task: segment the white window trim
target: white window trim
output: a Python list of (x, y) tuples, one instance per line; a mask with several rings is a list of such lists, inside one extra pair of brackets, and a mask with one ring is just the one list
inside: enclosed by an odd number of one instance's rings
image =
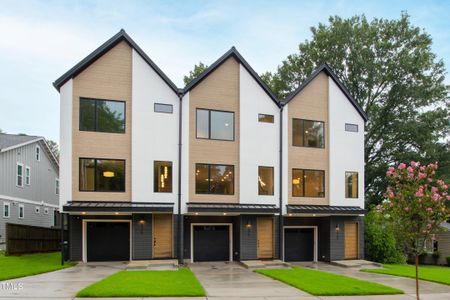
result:
[(41, 207), (37, 206), (35, 208), (35, 213), (38, 214), (40, 213), (40, 208)]
[(26, 166), (25, 169), (25, 185), (31, 185), (31, 170), (30, 166)]
[[(3, 218), (10, 218), (11, 212), (11, 206), (9, 202), (3, 202)], [(5, 215), (5, 209), (6, 205), (8, 208), (8, 216)]]
[(59, 182), (60, 184), (59, 178), (55, 178), (55, 194), (58, 195), (60, 194), (60, 189)]
[[(15, 183), (17, 187), (19, 187), (23, 188), (24, 186), (24, 165), (21, 163), (17, 162), (16, 169), (16, 174)], [(23, 167), (21, 168), (22, 170), (22, 174), (20, 175), (22, 179), (21, 181), (21, 185), (18, 185), (18, 176), (19, 178), (18, 166), (19, 166)]]
[(40, 161), (41, 155), (41, 150), (40, 146), (36, 145), (35, 152), (35, 157), (36, 161)]
[[(25, 209), (23, 204), (19, 204), (18, 207), (18, 218), (20, 219), (24, 219), (25, 215)], [(23, 215), (21, 218), (20, 213), (22, 207)]]
[(44, 209), (44, 214), (49, 214), (49, 209), (50, 208), (46, 207)]

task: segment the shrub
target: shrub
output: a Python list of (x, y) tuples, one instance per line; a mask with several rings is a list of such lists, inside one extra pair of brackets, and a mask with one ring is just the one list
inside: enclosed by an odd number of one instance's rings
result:
[(448, 267), (449, 265), (450, 267), (450, 256), (447, 256), (446, 259)]
[(393, 231), (384, 221), (381, 214), (375, 210), (371, 210), (365, 217), (365, 248), (366, 258), (369, 260), (381, 263), (394, 264), (401, 264), (406, 262), (406, 256), (397, 244)]

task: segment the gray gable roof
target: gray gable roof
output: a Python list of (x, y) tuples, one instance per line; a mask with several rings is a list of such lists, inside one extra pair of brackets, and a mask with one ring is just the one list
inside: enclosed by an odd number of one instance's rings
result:
[(85, 58), (64, 74), (53, 83), (54, 87), (59, 91), (62, 85), (72, 78), (76, 76), (107, 52), (115, 46), (122, 41), (127, 42), (149, 65), (166, 83), (174, 92), (178, 94), (179, 90), (176, 86), (164, 73), (148, 56), (131, 38), (122, 28), (119, 32), (90, 54)]
[(37, 136), (33, 136), (18, 134), (10, 134), (0, 133), (0, 150), (18, 145), (29, 142), (35, 140), (41, 139), (42, 137)]
[(343, 93), (365, 121), (368, 121), (368, 116), (342, 83), (337, 77), (335, 73), (332, 70), (327, 64), (323, 64), (312, 73), (304, 82), (285, 99), (282, 103), (283, 106), (286, 105), (299, 93), (319, 74), (323, 71), (330, 77), (331, 77), (336, 84)]

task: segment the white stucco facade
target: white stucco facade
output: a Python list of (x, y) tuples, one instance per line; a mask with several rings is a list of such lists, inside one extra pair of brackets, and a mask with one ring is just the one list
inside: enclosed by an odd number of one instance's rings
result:
[(181, 185), (181, 213), (187, 213), (187, 208), (186, 203), (189, 202), (189, 149), (189, 108), (190, 104), (189, 99), (189, 92), (182, 97), (182, 103), (181, 101), (182, 109), (182, 143), (181, 164), (182, 168), (181, 173), (181, 178), (183, 179)]
[(59, 169), (60, 191), (59, 202), (61, 212), (62, 210), (62, 206), (72, 199), (72, 129), (73, 85), (73, 80), (71, 79), (60, 88), (60, 148)]
[(282, 116), (283, 114), (282, 121), (282, 136), (283, 134), (282, 141), (283, 145), (282, 152), (282, 172), (283, 176), (282, 187), (282, 197), (283, 203), (282, 210), (282, 214), (286, 214), (286, 204), (288, 204), (288, 185), (290, 184), (289, 177), (289, 172), (292, 172), (288, 168), (288, 125), (289, 127), (288, 111), (289, 107), (287, 105), (283, 107)]

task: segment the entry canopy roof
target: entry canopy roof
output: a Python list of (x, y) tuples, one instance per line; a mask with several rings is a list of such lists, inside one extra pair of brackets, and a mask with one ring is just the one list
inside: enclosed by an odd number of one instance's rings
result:
[(278, 209), (275, 205), (261, 204), (235, 204), (213, 203), (187, 203), (188, 212), (211, 212), (222, 213), (226, 212), (235, 213), (277, 213)]
[(287, 213), (309, 213), (320, 214), (343, 215), (356, 215), (365, 214), (366, 210), (360, 207), (356, 206), (339, 206), (317, 205), (287, 205)]
[(136, 202), (120, 202), (86, 201), (72, 201), (63, 206), (63, 210), (69, 212), (173, 212), (173, 204), (171, 203), (143, 202), (138, 203)]

